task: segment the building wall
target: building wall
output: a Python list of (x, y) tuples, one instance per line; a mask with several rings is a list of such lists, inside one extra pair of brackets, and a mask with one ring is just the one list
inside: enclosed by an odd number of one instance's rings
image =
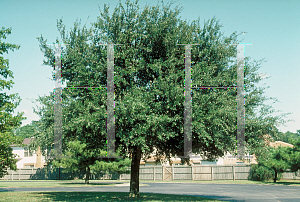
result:
[(17, 166), (18, 169), (23, 168), (24, 168), (27, 166), (32, 166), (35, 168), (39, 168), (44, 166), (45, 162), (45, 157), (41, 155), (41, 153), (39, 149), (38, 152), (33, 152), (32, 156), (28, 157), (24, 157), (24, 148), (20, 147), (12, 147), (13, 149), (13, 153), (17, 155), (16, 159), (17, 158), (18, 159)]
[[(244, 164), (257, 164), (256, 157), (255, 155), (250, 155), (248, 159), (243, 160), (243, 161), (236, 158), (231, 158), (232, 154), (230, 154), (229, 152), (223, 157), (219, 158), (215, 161), (206, 161), (200, 158), (195, 159), (191, 158), (191, 163), (195, 165), (199, 163), (195, 163), (200, 161), (200, 166), (201, 165), (214, 165), (212, 164), (219, 165), (225, 165)], [(277, 148), (280, 146), (283, 147), (293, 147), (293, 145), (285, 142), (280, 141), (277, 141), (273, 142), (268, 142), (270, 146)], [(179, 165), (180, 163), (180, 158), (172, 158), (173, 162), (175, 165)], [(168, 161), (166, 165), (170, 165)]]
[(225, 156), (218, 159), (218, 165), (230, 165), (242, 163), (247, 164), (257, 164), (256, 159), (254, 155), (250, 155), (249, 154), (248, 159), (240, 160), (236, 158), (232, 157), (232, 153), (231, 155), (228, 151), (227, 154)]
[[(201, 158), (200, 155), (195, 155), (197, 156), (196, 158), (192, 158), (190, 159), (190, 163), (193, 165), (230, 165), (242, 163), (247, 164), (252, 163), (257, 164), (256, 159), (254, 155), (250, 155), (249, 157), (250, 159), (250, 163), (248, 158), (243, 161), (235, 158), (230, 157), (233, 156), (229, 153), (228, 153), (223, 157), (221, 157), (217, 159), (212, 161), (208, 161)], [(163, 165), (168, 166), (173, 164), (176, 166), (181, 165), (181, 159), (172, 157), (172, 159), (171, 157), (172, 163), (166, 160), (163, 164), (157, 164), (159, 165)], [(156, 154), (152, 154), (151, 157), (145, 162), (143, 161), (142, 160), (140, 164), (146, 166), (152, 166), (156, 165), (154, 162), (154, 155)]]

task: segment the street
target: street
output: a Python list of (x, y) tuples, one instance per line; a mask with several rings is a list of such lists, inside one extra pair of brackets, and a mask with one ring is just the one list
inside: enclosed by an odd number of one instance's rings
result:
[[(282, 202), (287, 201), (291, 202), (295, 201), (300, 201), (300, 186), (272, 185), (264, 185), (242, 184), (212, 184), (190, 183), (141, 183), (140, 190), (141, 193), (153, 193), (172, 194), (189, 195), (198, 196), (222, 200), (227, 201), (241, 201), (245, 202), (264, 201), (273, 201)], [(78, 192), (129, 192), (129, 183), (125, 183), (123, 184), (117, 184), (117, 186), (81, 187), (65, 187), (43, 188), (0, 188), (0, 192), (7, 191), (36, 191), (41, 192), (50, 191), (59, 192), (57, 191)]]

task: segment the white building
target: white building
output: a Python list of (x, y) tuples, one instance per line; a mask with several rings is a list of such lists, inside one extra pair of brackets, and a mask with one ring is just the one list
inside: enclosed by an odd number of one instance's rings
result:
[[(44, 167), (45, 163), (45, 158), (46, 157), (42, 156), (40, 149), (38, 147), (38, 150), (31, 153), (29, 152), (28, 147), (19, 147), (15, 145), (11, 145), (12, 149), (13, 149), (13, 153), (17, 155), (16, 159), (18, 160), (17, 165), (17, 167), (18, 169), (23, 168), (39, 168)], [(26, 137), (22, 143), (28, 145), (31, 141), (31, 139), (27, 138)]]

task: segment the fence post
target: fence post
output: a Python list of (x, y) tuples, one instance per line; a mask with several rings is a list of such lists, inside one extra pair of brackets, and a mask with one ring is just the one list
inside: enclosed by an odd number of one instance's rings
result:
[(19, 171), (18, 173), (19, 175), (19, 180), (20, 182), (20, 171), (22, 170), (16, 170)]
[(235, 181), (235, 166), (233, 164), (232, 168), (233, 172), (233, 181)]
[(191, 167), (192, 181), (194, 180), (194, 173), (193, 175), (194, 171), (193, 173), (194, 169), (194, 165), (191, 166)]
[(172, 181), (174, 181), (174, 174), (175, 176), (174, 168), (174, 164), (172, 164)]
[(164, 164), (162, 167), (162, 181), (164, 181)]
[(155, 181), (155, 165), (153, 168), (153, 181)]
[(211, 166), (211, 181), (213, 181), (213, 166)]

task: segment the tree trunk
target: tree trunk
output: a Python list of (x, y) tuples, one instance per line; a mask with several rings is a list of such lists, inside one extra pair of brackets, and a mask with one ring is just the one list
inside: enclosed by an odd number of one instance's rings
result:
[(275, 172), (274, 183), (276, 183), (277, 177), (277, 173), (275, 169)]
[(132, 154), (131, 169), (130, 187), (130, 197), (139, 197), (139, 171), (141, 156), (141, 147), (136, 147), (138, 146), (134, 147)]
[(85, 184), (89, 184), (89, 182), (90, 170), (89, 165), (86, 169), (86, 175), (85, 180)]

